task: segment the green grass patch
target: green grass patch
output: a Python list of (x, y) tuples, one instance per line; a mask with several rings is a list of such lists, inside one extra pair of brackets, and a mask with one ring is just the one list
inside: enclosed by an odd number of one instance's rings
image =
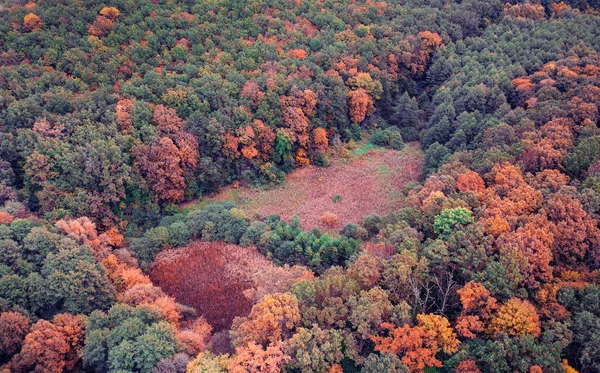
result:
[(377, 146), (371, 143), (367, 143), (365, 144), (359, 148), (353, 150), (352, 154), (356, 157), (361, 156), (374, 149), (378, 147)]

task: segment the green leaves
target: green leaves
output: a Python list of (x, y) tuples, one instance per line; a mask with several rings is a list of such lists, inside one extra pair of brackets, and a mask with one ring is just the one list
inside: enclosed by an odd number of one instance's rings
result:
[(458, 227), (469, 224), (474, 222), (471, 211), (465, 208), (460, 207), (458, 208), (443, 210), (440, 215), (436, 216), (434, 222), (434, 231), (440, 238), (445, 239), (449, 237), (454, 230)]
[(175, 339), (173, 327), (168, 323), (160, 320), (160, 316), (147, 309), (141, 308), (135, 308), (119, 304), (111, 308), (107, 313), (95, 312), (90, 316), (86, 337), (86, 344), (83, 354), (84, 364), (97, 370), (112, 372), (122, 371), (139, 372), (150, 372), (158, 361), (175, 353)]

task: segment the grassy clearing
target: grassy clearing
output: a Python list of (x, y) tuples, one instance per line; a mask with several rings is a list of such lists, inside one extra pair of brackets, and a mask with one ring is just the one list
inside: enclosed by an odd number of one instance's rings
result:
[[(401, 151), (386, 149), (367, 143), (360, 144), (350, 152), (351, 156), (344, 158), (336, 155), (331, 157), (329, 166), (325, 168), (309, 167), (298, 169), (288, 175), (283, 185), (269, 190), (247, 186), (236, 189), (228, 187), (216, 196), (182, 206), (187, 209), (200, 208), (212, 202), (232, 201), (251, 217), (278, 214), (285, 220), (297, 215), (300, 219), (303, 229), (319, 228), (323, 230), (338, 229), (348, 222), (359, 223), (365, 215), (373, 213), (384, 215), (399, 208), (403, 197), (401, 190), (405, 183), (417, 180), (421, 175), (422, 155), (417, 145), (410, 145)], [(325, 212), (336, 214), (339, 220), (339, 226), (327, 227), (319, 220)]]

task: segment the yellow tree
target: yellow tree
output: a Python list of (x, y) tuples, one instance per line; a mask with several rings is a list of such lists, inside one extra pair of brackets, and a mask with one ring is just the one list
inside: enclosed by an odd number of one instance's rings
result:
[(40, 18), (40, 17), (32, 13), (28, 13), (30, 14), (25, 15), (23, 20), (24, 22), (23, 27), (24, 25), (25, 30), (30, 31), (36, 31), (41, 29), (43, 25), (43, 23)]
[(292, 331), (300, 324), (301, 318), (296, 296), (286, 293), (277, 293), (267, 295), (259, 302), (253, 306), (249, 317), (235, 318), (234, 320), (231, 333), (234, 345), (238, 347), (245, 346), (249, 343), (253, 342), (264, 346), (270, 342), (275, 343), (284, 338), (291, 336)]
[(513, 336), (525, 335), (528, 334), (536, 337), (540, 335), (540, 323), (538, 315), (534, 306), (526, 300), (521, 300), (517, 298), (512, 298), (499, 308), (497, 313), (491, 318), (489, 329), (489, 333), (496, 334), (504, 333)]

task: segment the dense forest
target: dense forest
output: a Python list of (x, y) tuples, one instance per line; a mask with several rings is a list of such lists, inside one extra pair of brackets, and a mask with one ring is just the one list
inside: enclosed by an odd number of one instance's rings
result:
[[(600, 373), (600, 0), (389, 0), (105, 0), (0, 0), (0, 373), (124, 372), (161, 373), (514, 373)], [(308, 225), (295, 201), (296, 217), (251, 212), (233, 199), (216, 200), (225, 191), (283, 190), (294, 172), (336, 175), (310, 196), (327, 211)], [(363, 177), (364, 203), (339, 190), (357, 187), (333, 167), (373, 164), (378, 174)], [(373, 201), (380, 189), (364, 187), (382, 178), (392, 199)], [(332, 210), (344, 204), (360, 219), (341, 218)], [(385, 205), (386, 215), (368, 209)]]

